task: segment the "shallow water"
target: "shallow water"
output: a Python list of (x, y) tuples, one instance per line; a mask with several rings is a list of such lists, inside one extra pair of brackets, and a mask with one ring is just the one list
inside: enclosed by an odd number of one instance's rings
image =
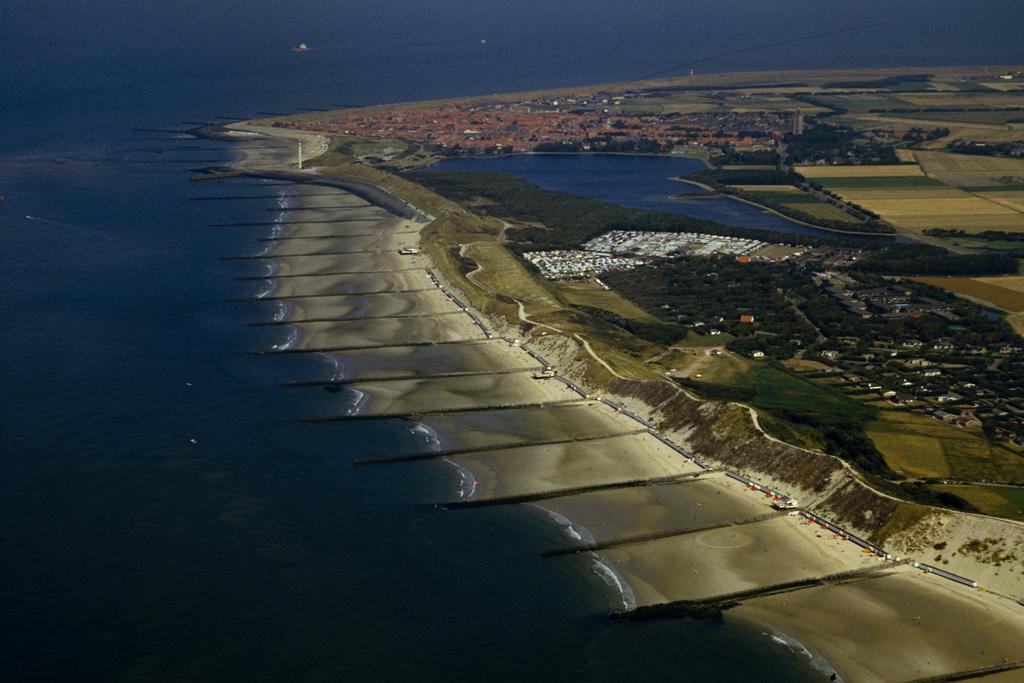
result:
[(684, 157), (596, 154), (520, 154), (500, 157), (445, 159), (430, 168), (437, 171), (455, 170), (496, 171), (510, 173), (545, 189), (561, 191), (633, 207), (671, 212), (730, 225), (794, 234), (837, 236), (835, 232), (819, 230), (793, 222), (749, 204), (726, 198), (705, 198), (680, 201), (674, 195), (699, 193), (701, 188), (673, 179), (706, 168), (699, 160)]

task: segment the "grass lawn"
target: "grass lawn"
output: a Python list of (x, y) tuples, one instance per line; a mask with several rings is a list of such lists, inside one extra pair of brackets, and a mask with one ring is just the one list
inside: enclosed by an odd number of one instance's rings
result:
[[(929, 433), (933, 425), (916, 421), (919, 416), (896, 413), (881, 413), (882, 419), (867, 426), (867, 434), (891, 468), (909, 476), (932, 477), (942, 477), (951, 475), (946, 458), (942, 451), (942, 445), (937, 434)], [(948, 426), (929, 418), (924, 419), (933, 421), (935, 427)]]
[(1024, 489), (1010, 487), (941, 485), (932, 487), (936, 490), (950, 492), (968, 501), (985, 514), (1024, 521)]
[(750, 370), (736, 377), (733, 382), (736, 386), (752, 389), (756, 392), (751, 403), (757, 407), (772, 411), (793, 411), (816, 417), (820, 422), (828, 424), (852, 420), (866, 422), (873, 417), (875, 410), (848, 398), (838, 391), (794, 376), (767, 364), (752, 365)]
[(495, 242), (477, 242), (468, 248), (465, 255), (478, 262), (483, 268), (472, 277), (479, 283), (497, 292), (523, 301), (530, 305), (529, 313), (539, 313), (561, 307), (538, 278), (534, 277), (518, 259), (503, 246)]
[(564, 284), (555, 286), (557, 293), (568, 303), (572, 305), (585, 306), (605, 310), (628, 319), (655, 321), (654, 317), (613, 290), (606, 290), (595, 284)]
[(911, 476), (928, 477), (951, 477), (968, 480), (989, 480), (999, 482), (1024, 481), (1024, 459), (999, 446), (991, 444), (979, 430), (967, 430), (946, 424), (926, 415), (889, 410), (879, 412), (878, 419), (868, 425), (866, 432), (891, 468)]

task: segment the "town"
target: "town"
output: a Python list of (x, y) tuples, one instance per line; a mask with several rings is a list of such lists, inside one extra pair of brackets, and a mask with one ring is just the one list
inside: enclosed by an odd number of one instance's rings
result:
[(411, 107), (332, 114), (330, 118), (287, 124), (294, 127), (329, 134), (381, 139), (396, 139), (428, 145), (447, 156), (555, 151), (705, 152), (710, 149), (732, 149), (738, 151), (774, 151), (783, 135), (802, 125), (800, 112), (723, 112), (655, 114), (632, 114), (621, 106), (633, 94), (615, 95), (602, 93), (597, 95), (477, 104), (457, 104), (433, 107)]

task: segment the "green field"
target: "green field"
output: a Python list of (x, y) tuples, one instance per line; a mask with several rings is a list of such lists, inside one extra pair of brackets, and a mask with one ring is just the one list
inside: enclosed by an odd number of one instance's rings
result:
[(846, 212), (821, 200), (815, 196), (794, 187), (790, 190), (774, 189), (770, 191), (761, 191), (754, 189), (744, 189), (744, 197), (771, 207), (786, 209), (793, 212), (798, 212), (806, 216), (805, 220), (811, 220), (815, 219), (851, 223), (857, 223), (861, 222)]
[(559, 295), (568, 303), (572, 305), (602, 309), (628, 319), (655, 321), (654, 317), (613, 290), (606, 290), (595, 284), (580, 285), (570, 284), (556, 285)]
[(844, 211), (834, 206), (822, 202), (793, 204), (786, 202), (786, 206), (802, 212), (814, 218), (822, 220), (839, 221), (850, 223), (859, 223), (860, 221)]
[(964, 186), (960, 188), (964, 191), (977, 193), (996, 192), (1020, 192), (1024, 191), (1024, 183), (1008, 183), (1010, 184), (975, 186)]
[(1024, 520), (1024, 489), (1011, 487), (989, 486), (975, 486), (941, 485), (933, 487), (937, 490), (951, 493), (967, 501), (986, 514), (1013, 519)]
[(747, 190), (744, 195), (759, 200), (781, 202), (788, 204), (818, 204), (822, 203), (819, 199), (812, 195), (795, 188), (791, 191), (778, 191), (762, 192)]
[(894, 411), (880, 411), (878, 420), (868, 424), (867, 433), (890, 467), (909, 476), (938, 478), (945, 477), (974, 481), (986, 480), (998, 482), (1011, 482), (1024, 481), (1024, 459), (1001, 447), (991, 444), (979, 430), (968, 430), (946, 424), (926, 415)]
[(876, 411), (847, 397), (840, 392), (797, 377), (766, 364), (756, 364), (748, 371), (734, 378), (733, 385), (752, 390), (754, 394), (750, 402), (757, 407), (780, 413), (794, 413), (813, 418), (822, 424), (842, 423), (850, 421), (865, 422), (874, 417)]
[(839, 188), (910, 188), (933, 187), (943, 187), (944, 184), (932, 178), (925, 176), (865, 176), (861, 177), (830, 177), (812, 178), (811, 181), (828, 189)]

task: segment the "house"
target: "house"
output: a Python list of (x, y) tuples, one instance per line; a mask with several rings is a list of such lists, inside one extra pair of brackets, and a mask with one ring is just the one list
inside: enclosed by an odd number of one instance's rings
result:
[(926, 377), (933, 377), (941, 375), (941, 370), (934, 368), (923, 370), (921, 374)]
[(981, 421), (970, 415), (962, 415), (955, 418), (954, 422), (958, 427), (965, 428), (976, 428), (981, 427)]
[(754, 316), (751, 314), (741, 314), (739, 318), (739, 323), (754, 323)]
[(736, 260), (738, 263), (742, 263), (746, 264), (751, 262), (751, 257), (748, 255), (744, 254), (737, 257)]
[(834, 350), (825, 350), (820, 353), (821, 357), (831, 360), (837, 359), (840, 355), (838, 351)]
[(936, 396), (936, 400), (941, 403), (953, 403), (962, 400), (960, 396), (953, 394), (945, 394), (937, 397)]
[(946, 423), (951, 424), (955, 421), (958, 416), (948, 412), (940, 410), (935, 410), (932, 414), (934, 418)]
[(755, 351), (751, 353), (752, 358), (764, 358), (765, 355), (763, 351)]

